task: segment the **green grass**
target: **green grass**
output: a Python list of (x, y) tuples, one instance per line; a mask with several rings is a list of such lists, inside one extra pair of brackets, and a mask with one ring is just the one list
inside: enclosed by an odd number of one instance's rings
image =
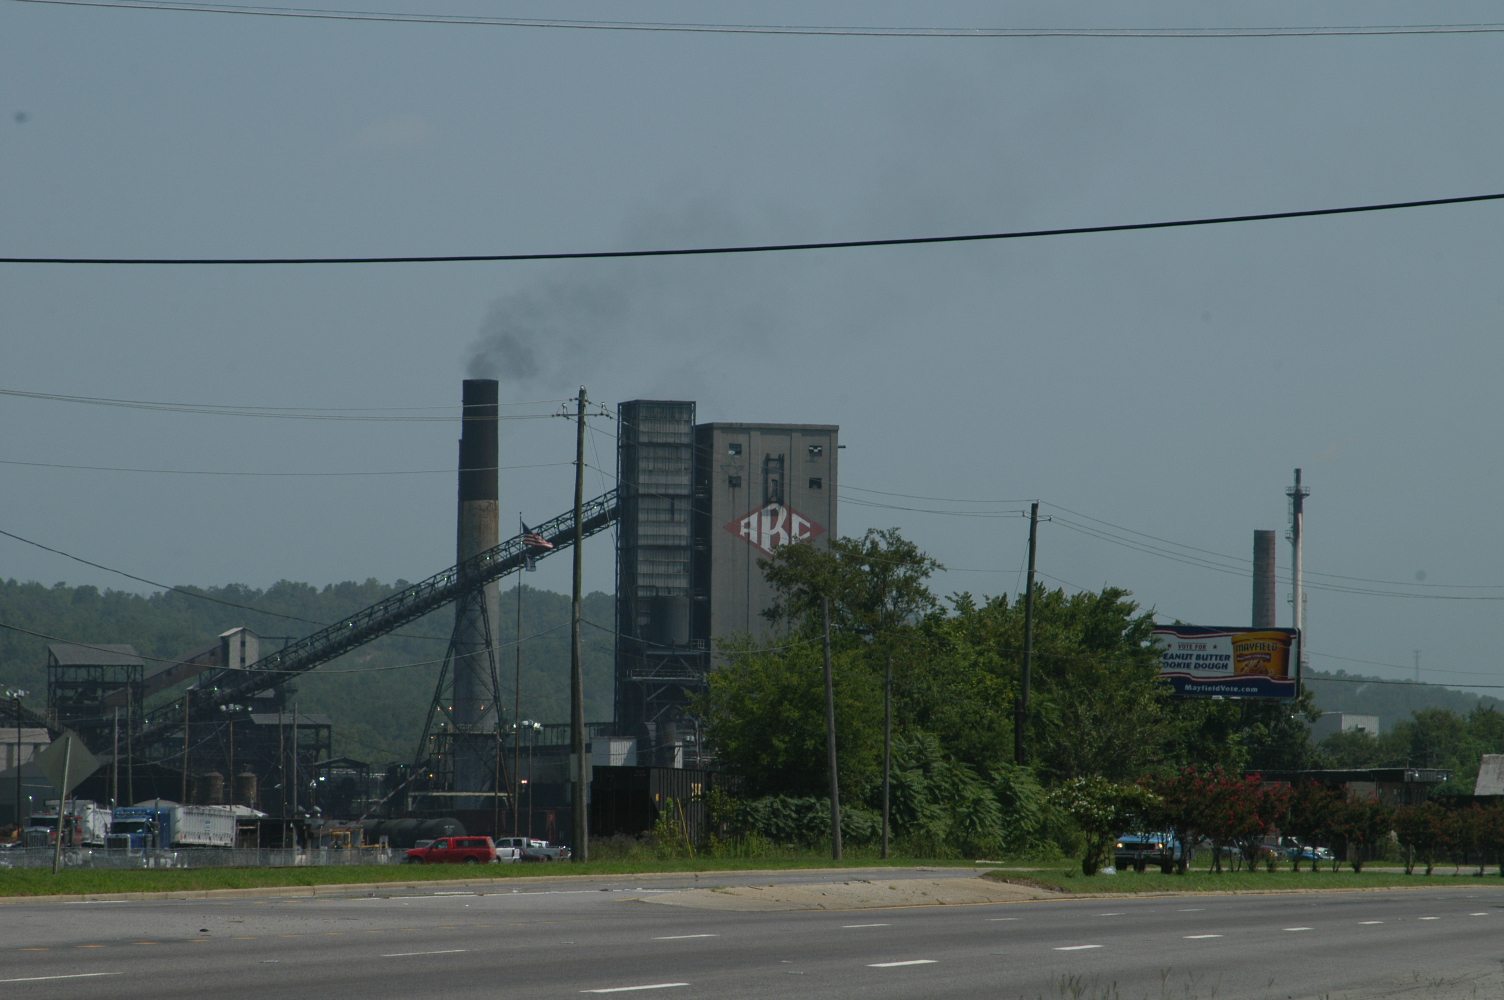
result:
[(919, 864), (963, 865), (967, 862), (923, 862), (912, 859), (879, 860), (871, 857), (848, 858), (839, 865), (825, 855), (791, 854), (768, 857), (740, 858), (708, 857), (660, 859), (649, 857), (607, 859), (585, 863), (511, 864), (488, 866), (448, 865), (418, 866), (400, 864), (279, 868), (223, 868), (112, 870), (77, 868), (64, 870), (53, 876), (50, 869), (0, 868), (0, 898), (54, 895), (90, 895), (156, 892), (194, 892), (227, 889), (421, 883), (463, 880), (504, 882), (520, 878), (717, 871), (787, 870), (885, 866), (910, 867)]
[(105, 895), (158, 892), (183, 893), (225, 889), (286, 888), (364, 884), (407, 884), (463, 880), (502, 883), (520, 878), (701, 872), (931, 866), (983, 870), (987, 877), (1033, 885), (1064, 893), (1112, 894), (1282, 891), (1470, 885), (1504, 887), (1496, 868), (1480, 878), (1474, 868), (1441, 870), (1429, 877), (1419, 873), (1408, 876), (1394, 867), (1370, 868), (1361, 873), (1327, 870), (1210, 872), (1200, 868), (1183, 875), (1163, 875), (1156, 870), (1086, 877), (1068, 860), (973, 863), (954, 859), (878, 858), (875, 852), (852, 852), (838, 865), (825, 852), (775, 851), (752, 857), (699, 856), (662, 859), (650, 851), (602, 851), (599, 858), (588, 863), (513, 864), (481, 867), (457, 865), (415, 866), (397, 864), (381, 865), (271, 868), (109, 870), (76, 868), (54, 875), (47, 869), (0, 869), (0, 897), (29, 897), (53, 895)]
[(1387, 867), (1367, 868), (1359, 874), (1348, 869), (1294, 872), (1290, 870), (1221, 872), (1193, 869), (1184, 875), (1160, 873), (1157, 869), (1141, 873), (1123, 872), (1113, 875), (1084, 876), (1078, 867), (1073, 868), (1057, 863), (1030, 870), (991, 870), (985, 877), (1032, 885), (1065, 893), (1110, 894), (1278, 891), (1283, 892), (1343, 889), (1378, 889), (1400, 887), (1480, 886), (1504, 887), (1496, 868), (1479, 877), (1474, 866), (1454, 871), (1450, 867), (1427, 877), (1418, 870), (1414, 875), (1405, 875), (1401, 869)]

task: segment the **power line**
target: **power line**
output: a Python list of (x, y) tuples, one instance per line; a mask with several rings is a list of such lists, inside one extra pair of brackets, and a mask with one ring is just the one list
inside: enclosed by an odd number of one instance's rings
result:
[[(370, 407), (350, 408), (283, 407), (141, 400), (61, 394), (0, 387), (1, 396), (102, 406), (209, 415), (308, 420), (403, 422), (448, 422), (463, 418), (463, 407), (451, 406)], [(557, 414), (551, 412), (538, 414), (496, 415), (497, 420), (530, 420), (553, 419)], [(555, 405), (559, 400), (508, 401), (498, 405), (517, 406)], [(430, 415), (417, 415), (420, 410)]]
[[(0, 459), (0, 465), (68, 470), (212, 477), (278, 477), (301, 478), (381, 477), (443, 474), (454, 475), (456, 469), (370, 470), (308, 472), (280, 472), (233, 470), (172, 469), (158, 468), (101, 466), (35, 462)], [(573, 462), (552, 462), (501, 466), (471, 470), (479, 472), (510, 471), (572, 466)]]
[(354, 11), (267, 6), (176, 3), (169, 0), (15, 0), (40, 5), (286, 18), (326, 21), (404, 23), (459, 26), (630, 32), (913, 38), (971, 38), (975, 39), (1061, 37), (1110, 38), (1249, 38), (1494, 33), (1504, 31), (1504, 25), (1492, 23), (1297, 26), (1234, 28), (1198, 28), (1176, 27), (1085, 28), (893, 27), (844, 25), (743, 24), (489, 17), (469, 15), (408, 14), (400, 12)]
[[(1151, 222), (973, 234), (838, 241), (658, 249), (540, 253), (330, 257), (221, 258), (34, 257), (18, 256), (0, 257), (0, 264), (114, 265), (217, 265), (221, 266), (502, 262), (722, 255), (945, 244), (1194, 227), (1379, 212), (1502, 200), (1504, 193), (1489, 194), (1329, 208)], [(52, 0), (21, 0), (25, 2), (56, 2)]]

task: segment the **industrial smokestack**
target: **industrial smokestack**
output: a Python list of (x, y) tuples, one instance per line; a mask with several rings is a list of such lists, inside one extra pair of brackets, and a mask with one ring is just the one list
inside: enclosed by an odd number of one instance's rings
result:
[(1276, 628), (1277, 604), (1276, 581), (1276, 556), (1277, 532), (1273, 530), (1254, 530), (1253, 559), (1252, 624), (1255, 628)]
[[(463, 382), (463, 411), (459, 453), (457, 537), (457, 563), (463, 562), (499, 544), (498, 427), (498, 381), (472, 378)], [(460, 730), (494, 726), (495, 689), (491, 640), (499, 621), (499, 587), (495, 581), (477, 588), (457, 602), (453, 639), (453, 722)]]

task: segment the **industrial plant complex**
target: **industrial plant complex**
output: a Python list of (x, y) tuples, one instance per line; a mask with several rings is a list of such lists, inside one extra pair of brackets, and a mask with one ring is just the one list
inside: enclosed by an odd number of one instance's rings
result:
[[(577, 822), (573, 772), (587, 774), (584, 793), (591, 832), (635, 834), (651, 828), (663, 803), (672, 801), (688, 824), (704, 823), (703, 800), (714, 781), (692, 703), (718, 665), (717, 643), (730, 636), (769, 637), (772, 594), (758, 564), (790, 542), (824, 545), (836, 536), (838, 427), (817, 424), (697, 423), (694, 401), (637, 400), (620, 403), (616, 488), (510, 537), (501, 537), (497, 381), (476, 379), (463, 382), (454, 565), (296, 640), (262, 638), (243, 626), (229, 629), (165, 664), (149, 663), (127, 643), (49, 644), (45, 717), (31, 713), (16, 696), (0, 704), (0, 717), (11, 735), (0, 752), (0, 822), (26, 823), (28, 807), (58, 796), (40, 752), (69, 733), (73, 766), (91, 773), (72, 795), (117, 807), (161, 800), (266, 814), (253, 833), (259, 847), (289, 847), (337, 821), (404, 846), (438, 821), (472, 833), (568, 839)], [(574, 550), (586, 538), (614, 526), (616, 571), (613, 718), (544, 724), (517, 718), (510, 670), (497, 648), (500, 580), (543, 558)], [(452, 630), (423, 731), (411, 733), (412, 759), (373, 763), (335, 756), (332, 721), (298, 709), (293, 689), (297, 677), (446, 606), (454, 608)], [(571, 759), (582, 728), (587, 768)]]

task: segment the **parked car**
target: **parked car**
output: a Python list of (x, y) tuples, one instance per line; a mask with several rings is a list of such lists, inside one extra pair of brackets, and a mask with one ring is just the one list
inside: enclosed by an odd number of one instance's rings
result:
[(1180, 842), (1169, 832), (1129, 832), (1118, 836), (1114, 846), (1114, 864), (1119, 870), (1130, 868), (1141, 873), (1150, 865), (1156, 865), (1165, 875), (1172, 872), (1182, 853)]
[(406, 863), (417, 864), (438, 863), (489, 864), (498, 862), (499, 858), (495, 845), (489, 836), (452, 836), (435, 839), (427, 847), (415, 847), (407, 851), (404, 859)]
[(551, 845), (548, 841), (527, 837), (503, 837), (497, 842), (499, 848), (515, 848), (518, 852), (520, 860), (524, 862), (544, 862), (571, 859), (572, 853), (569, 847), (560, 845)]
[(1324, 847), (1305, 845), (1297, 845), (1286, 849), (1286, 857), (1292, 861), (1309, 861), (1315, 863), (1330, 862), (1335, 859), (1332, 851)]

